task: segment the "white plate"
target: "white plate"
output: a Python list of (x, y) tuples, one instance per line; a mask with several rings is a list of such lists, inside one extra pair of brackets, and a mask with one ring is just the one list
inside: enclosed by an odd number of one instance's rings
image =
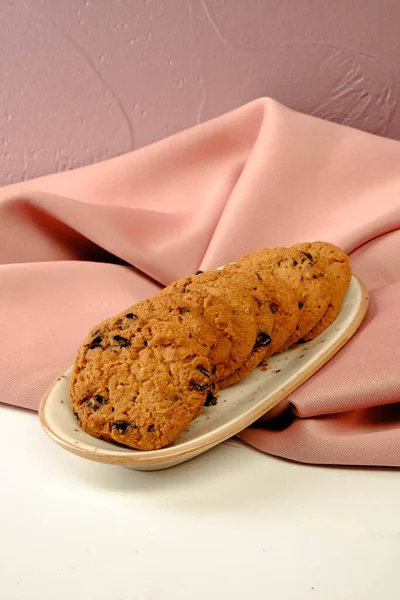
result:
[(274, 415), (288, 405), (287, 397), (326, 363), (352, 336), (361, 324), (368, 307), (368, 292), (360, 281), (353, 276), (346, 294), (340, 314), (329, 328), (316, 339), (269, 358), (266, 366), (257, 368), (252, 374), (236, 384), (218, 393), (218, 404), (204, 409), (202, 414), (192, 422), (173, 444), (163, 449), (151, 451), (139, 451), (112, 444), (90, 436), (79, 427), (72, 413), (69, 394), (69, 381), (72, 367), (68, 368), (51, 387), (41, 404), (39, 411), (41, 424), (51, 439), (68, 451), (91, 460), (123, 466), (139, 470), (156, 470), (173, 466), (204, 452), (239, 432), (273, 409)]

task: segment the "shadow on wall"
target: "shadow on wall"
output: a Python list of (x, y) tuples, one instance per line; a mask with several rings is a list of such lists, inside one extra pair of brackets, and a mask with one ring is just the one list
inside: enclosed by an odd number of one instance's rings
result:
[(5, 184), (102, 160), (145, 145), (261, 96), (271, 96), (297, 110), (374, 133), (400, 139), (399, 110), (396, 106), (396, 89), (400, 79), (398, 21), (400, 17), (400, 3), (389, 0), (382, 5), (374, 0), (360, 0), (350, 3), (304, 1), (252, 0), (116, 0), (111, 11), (109, 0), (25, 0), (17, 3), (5, 0), (0, 19), (2, 85), (0, 95), (0, 184)]

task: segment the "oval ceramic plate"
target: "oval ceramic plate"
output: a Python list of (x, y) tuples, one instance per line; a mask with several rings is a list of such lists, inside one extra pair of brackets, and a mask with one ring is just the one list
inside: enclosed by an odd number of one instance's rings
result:
[(113, 464), (139, 470), (154, 470), (170, 467), (197, 456), (241, 431), (270, 410), (275, 415), (288, 405), (287, 397), (326, 363), (352, 336), (361, 324), (368, 307), (368, 292), (360, 281), (353, 276), (346, 294), (340, 313), (334, 322), (323, 334), (311, 341), (269, 358), (266, 365), (258, 367), (252, 374), (236, 384), (219, 392), (217, 405), (202, 409), (203, 413), (193, 421), (174, 443), (163, 449), (151, 451), (140, 451), (117, 445), (92, 437), (80, 428), (72, 413), (69, 394), (69, 383), (72, 367), (68, 368), (53, 385), (41, 403), (39, 412), (41, 425), (52, 440), (68, 451), (91, 460)]

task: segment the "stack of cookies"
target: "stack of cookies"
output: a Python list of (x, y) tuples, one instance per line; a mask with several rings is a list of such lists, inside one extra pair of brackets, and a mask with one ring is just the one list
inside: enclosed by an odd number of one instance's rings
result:
[(325, 330), (336, 318), (351, 278), (350, 260), (343, 251), (328, 242), (300, 243), (292, 247), (259, 250), (220, 270), (200, 273), (180, 280), (167, 287), (155, 297), (138, 303), (116, 316), (105, 321), (91, 331), (77, 354), (70, 389), (72, 406), (75, 416), (83, 429), (93, 436), (141, 450), (159, 449), (173, 442), (191, 421), (199, 415), (203, 407), (215, 404), (217, 390), (231, 385), (248, 375), (266, 358), (297, 343), (311, 340)]

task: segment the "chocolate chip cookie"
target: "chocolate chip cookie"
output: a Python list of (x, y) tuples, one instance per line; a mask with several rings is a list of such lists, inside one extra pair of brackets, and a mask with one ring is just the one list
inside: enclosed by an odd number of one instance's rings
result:
[(157, 305), (162, 302), (167, 301), (168, 298), (172, 298), (180, 304), (180, 311), (190, 311), (193, 307), (198, 310), (213, 329), (217, 338), (216, 350), (214, 358), (216, 367), (215, 372), (215, 376), (216, 380), (223, 378), (229, 374), (231, 370), (236, 368), (235, 351), (235, 339), (240, 335), (241, 331), (237, 328), (235, 321), (235, 315), (232, 307), (223, 298), (211, 294), (209, 290), (191, 290), (186, 288), (184, 291), (177, 288), (165, 288), (157, 299)]
[(322, 242), (318, 242), (296, 244), (294, 248), (311, 255), (315, 265), (323, 270), (325, 275), (332, 290), (332, 296), (329, 304), (325, 312), (315, 327), (309, 333), (304, 336), (304, 340), (310, 340), (314, 338), (324, 331), (335, 319), (340, 311), (346, 291), (350, 282), (352, 274), (350, 260), (348, 256), (338, 247), (329, 243)]
[(181, 432), (200, 412), (205, 403), (212, 403), (216, 388), (214, 377), (217, 339), (212, 328), (195, 307), (183, 312), (180, 299), (167, 298), (161, 301), (157, 298), (137, 304), (117, 316), (104, 322), (92, 331), (81, 348), (76, 359), (70, 387), (72, 410), (84, 430), (94, 436), (142, 450), (151, 450), (161, 448), (173, 442)]
[(259, 260), (264, 269), (285, 282), (297, 297), (299, 312), (299, 320), (295, 330), (288, 339), (282, 349), (287, 348), (301, 339), (317, 324), (328, 307), (332, 293), (327, 279), (321, 269), (315, 266), (312, 255), (293, 248), (275, 248), (273, 249), (262, 249), (252, 253), (253, 259)]
[(264, 268), (263, 261), (257, 256), (253, 255), (249, 255), (230, 267), (230, 269), (239, 271), (243, 270), (255, 272), (258, 277), (263, 281), (267, 290), (267, 300), (269, 303), (271, 312), (273, 312), (275, 316), (274, 326), (272, 330), (272, 341), (264, 358), (265, 358), (281, 350), (285, 343), (295, 330), (299, 320), (299, 309), (297, 296), (285, 281), (274, 276), (268, 269)]
[(230, 305), (233, 311), (233, 315), (231, 323), (232, 329), (231, 341), (232, 345), (230, 356), (227, 362), (225, 371), (221, 376), (217, 377), (217, 381), (221, 381), (239, 368), (245, 362), (252, 352), (256, 341), (257, 330), (256, 325), (256, 312), (258, 308), (251, 293), (239, 285), (222, 277), (220, 269), (202, 273), (182, 279), (165, 288), (164, 292), (176, 290), (183, 294), (192, 291), (199, 293), (208, 293), (221, 298)]
[(243, 364), (234, 372), (228, 377), (218, 382), (220, 387), (224, 388), (238, 381), (252, 372), (261, 362), (265, 356), (272, 341), (272, 333), (274, 325), (275, 315), (268, 300), (268, 289), (262, 280), (253, 272), (245, 270), (237, 270), (234, 265), (230, 265), (221, 270), (221, 285), (228, 289), (233, 284), (237, 285), (249, 292), (252, 299), (253, 306), (252, 311), (255, 315), (256, 325), (256, 338), (250, 354)]

